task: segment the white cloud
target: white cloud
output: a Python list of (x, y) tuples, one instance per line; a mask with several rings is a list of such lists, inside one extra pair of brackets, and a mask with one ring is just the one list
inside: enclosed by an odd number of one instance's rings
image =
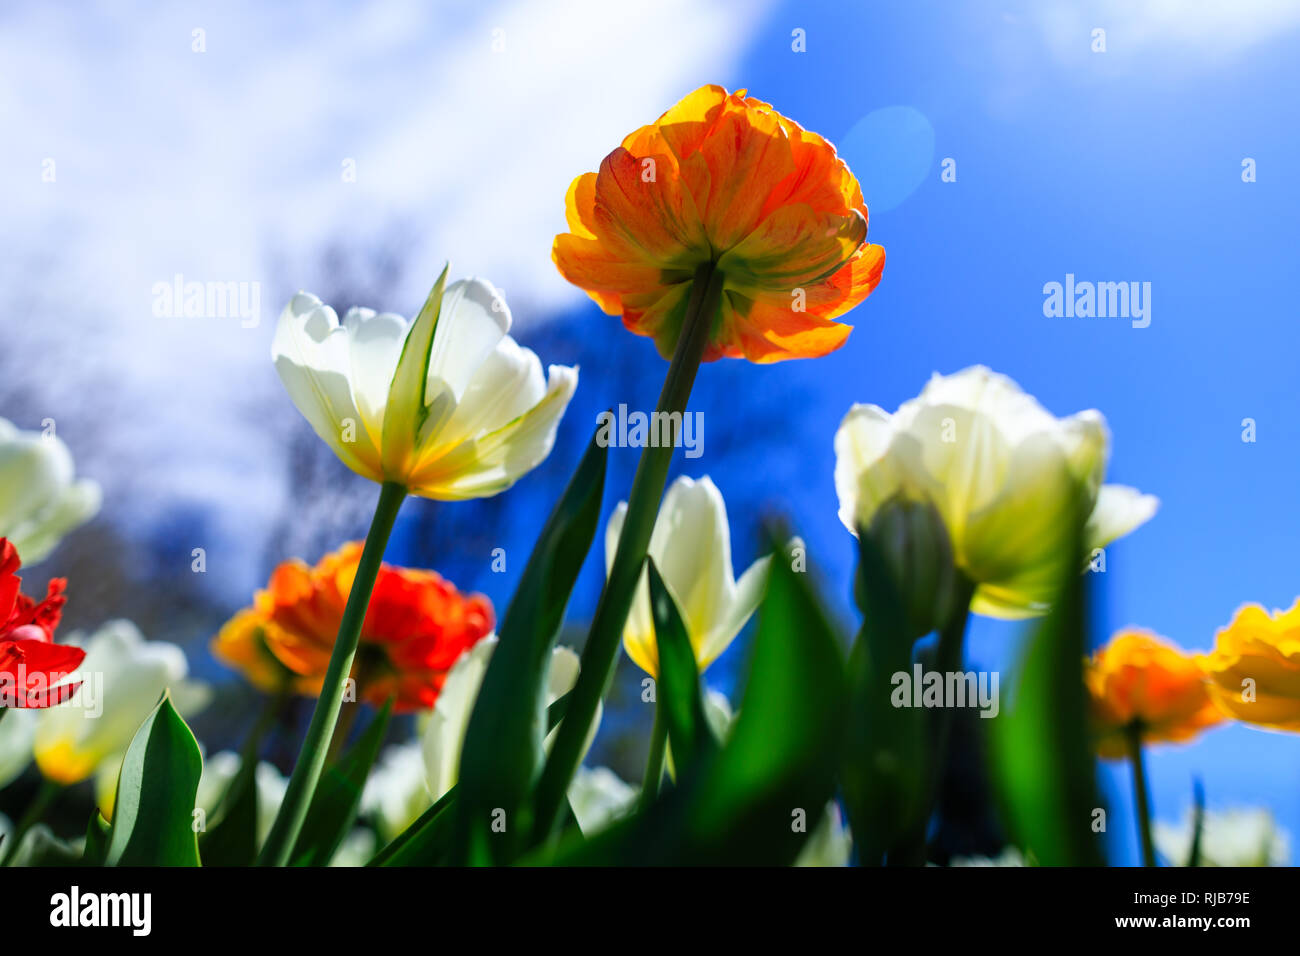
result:
[[(1059, 59), (1074, 59), (1089, 54), (1091, 31), (1097, 27), (1106, 31), (1108, 53), (1154, 54), (1178, 59), (1180, 69), (1222, 62), (1300, 25), (1300, 5), (1293, 0), (1105, 0), (1086, 5), (1035, 1), (1027, 7), (1028, 16), (1037, 22)], [(1198, 59), (1183, 59), (1193, 53)]]
[[(327, 289), (333, 280), (321, 250), (332, 245), (343, 264), (389, 249), (413, 266), (371, 306), (411, 313), (446, 257), (457, 274), (481, 273), (503, 286), (521, 323), (578, 299), (549, 262), (551, 238), (563, 225), (563, 194), (572, 176), (592, 168), (627, 131), (652, 119), (688, 89), (709, 81), (745, 85), (733, 71), (767, 3), (685, 0), (618, 4), (602, 1), (460, 3), (160, 5), (128, 17), (106, 4), (73, 12), (40, 3), (6, 11), (0, 35), (0, 197), (7, 338), (3, 367), (11, 396), (60, 421), (82, 469), (106, 485), (105, 513), (144, 520), (178, 502), (213, 509), (233, 537), (270, 518), (284, 502), (284, 428), (307, 427), (283, 415), (287, 404), (268, 360), (270, 328), (282, 302), (298, 287)], [(242, 330), (237, 319), (159, 319), (151, 311), (153, 285), (181, 273), (189, 280), (261, 282), (261, 325)], [(356, 160), (357, 182), (342, 182), (342, 162)], [(54, 160), (55, 182), (41, 181), (44, 160)], [(202, 29), (206, 52), (192, 52), (194, 29)]]

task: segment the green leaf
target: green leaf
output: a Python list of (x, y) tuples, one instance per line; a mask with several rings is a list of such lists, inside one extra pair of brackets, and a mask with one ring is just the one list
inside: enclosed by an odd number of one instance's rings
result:
[(201, 754), (193, 734), (173, 706), (166, 692), (135, 734), (125, 754), (118, 780), (111, 834), (104, 864), (111, 866), (199, 866), (198, 842), (192, 819), (202, 766)]
[(375, 716), (359, 739), (336, 764), (326, 769), (317, 788), (290, 858), (290, 866), (326, 866), (354, 825), (366, 780), (381, 747), (391, 714), (393, 703), (391, 697)]
[(258, 835), (259, 797), (255, 780), (256, 758), (249, 760), (247, 755), (218, 806), (213, 809), (221, 815), (199, 838), (200, 850), (204, 866), (250, 866), (255, 861), (258, 850)]
[[(1096, 788), (1095, 760), (1088, 736), (1087, 701), (1083, 677), (1087, 614), (1083, 575), (1076, 573), (1077, 563), (1068, 561), (1070, 571), (1051, 610), (1030, 635), (1009, 707), (991, 721), (993, 770), (1002, 805), (1004, 821), (1015, 843), (1041, 866), (1100, 865), (1104, 862), (1100, 839), (1093, 826), (1102, 807)], [(1084, 554), (1082, 547), (1075, 547), (1070, 554)]]
[(499, 643), (492, 656), (467, 727), (458, 776), (457, 839), (453, 858), (463, 863), (512, 860), (531, 827), (529, 797), (541, 767), (546, 721), (546, 684), (551, 654), (572, 589), (591, 545), (599, 519), (608, 451), (593, 437), (586, 453), (543, 529), (499, 629)]
[(1200, 778), (1196, 777), (1193, 782), (1193, 836), (1186, 866), (1192, 868), (1201, 866), (1202, 860), (1202, 850), (1205, 807), (1204, 791)]
[(863, 615), (862, 629), (848, 661), (849, 700), (840, 780), (859, 859), (863, 865), (879, 865), (886, 851), (905, 834), (915, 830), (926, 799), (926, 763), (927, 735), (924, 710), (893, 706), (893, 673), (911, 673), (913, 646), (905, 607), (878, 546), (867, 532), (859, 535), (858, 595)]
[(540, 853), (526, 861), (592, 865), (788, 865), (794, 860), (833, 794), (844, 712), (844, 660), (835, 632), (805, 573), (794, 572), (788, 547), (782, 547), (773, 561), (754, 648), (752, 664), (739, 715), (727, 743), (692, 774), (679, 776), (678, 785), (646, 812), (614, 826), (583, 844), (575, 839), (563, 842), (557, 854)]
[(456, 814), (454, 810), (457, 788), (452, 787), (381, 851), (368, 862), (367, 866), (399, 867), (406, 866), (431, 866), (443, 863), (452, 846), (453, 826), (456, 820)]
[(659, 668), (657, 706), (663, 709), (676, 770), (679, 775), (689, 774), (699, 761), (718, 748), (707, 720), (702, 685), (693, 648), (677, 607), (652, 559), (647, 558), (647, 564), (651, 607), (658, 650)]
[(94, 809), (88, 823), (84, 848), (81, 862), (83, 866), (102, 866), (107, 853), (111, 832), (111, 826), (98, 809)]

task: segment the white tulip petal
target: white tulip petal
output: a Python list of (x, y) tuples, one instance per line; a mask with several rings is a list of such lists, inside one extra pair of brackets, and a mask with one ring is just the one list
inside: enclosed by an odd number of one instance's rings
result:
[(45, 558), (69, 531), (85, 523), (97, 514), (102, 504), (102, 491), (96, 482), (83, 479), (64, 489), (48, 507), (31, 515), (9, 530), (4, 536), (9, 538), (25, 565), (31, 565)]
[(609, 769), (604, 767), (593, 768), (579, 767), (567, 791), (569, 805), (572, 810), (580, 831), (588, 837), (606, 828), (630, 812), (634, 807), (638, 793), (638, 789), (623, 781)]
[(502, 428), (538, 404), (546, 395), (547, 383), (540, 361), (532, 350), (521, 347), (507, 335), (497, 345), (475, 372), (464, 395), (452, 414), (435, 431), (431, 418), (422, 431), (419, 442), (422, 449), (421, 465), (433, 460), (451, 447)]
[(723, 497), (708, 476), (696, 481), (684, 475), (671, 485), (660, 508), (648, 548), (665, 584), (675, 600), (699, 660), (704, 643), (726, 611), (735, 586), (732, 568), (729, 527)]
[(756, 561), (745, 571), (737, 582), (724, 609), (703, 642), (699, 650), (699, 658), (701, 671), (719, 657), (729, 646), (761, 604), (766, 591), (771, 559), (770, 555)]
[[(421, 737), (421, 750), (425, 771), (425, 780), (431, 801), (436, 801), (455, 785), (468, 722), (498, 640), (495, 634), (483, 638), (457, 660), (449, 673)], [(547, 680), (546, 706), (572, 689), (577, 677), (579, 658), (570, 648), (556, 647), (552, 651)], [(598, 708), (583, 751), (589, 748), (599, 724), (601, 712)]]
[(10, 708), (0, 723), (0, 788), (5, 787), (20, 775), (32, 761), (32, 749), (38, 711), (26, 708)]
[[(373, 480), (382, 481), (378, 449), (363, 426), (352, 392), (349, 334), (338, 322), (336, 313), (314, 296), (299, 292), (280, 314), (272, 345), (272, 355), (277, 371), (291, 398), (319, 436), (349, 468)], [(343, 441), (351, 431), (354, 441)], [(349, 431), (346, 426), (349, 421), (355, 426)]]
[(948, 376), (934, 375), (918, 398), (904, 403), (892, 417), (874, 406), (854, 406), (836, 434), (836, 484), (842, 521), (852, 530), (867, 524), (884, 500), (900, 493), (933, 503), (946, 525), (957, 567), (978, 585), (971, 608), (998, 617), (1024, 617), (1044, 612), (1068, 566), (1082, 557), (1068, 553), (1076, 540), (1070, 526), (1083, 512), (1094, 511), (1086, 532), (1095, 544), (1128, 532), (1151, 516), (1156, 500), (1133, 491), (1115, 492), (1102, 485), (1109, 455), (1109, 434), (1103, 417), (1095, 409), (1057, 420), (1011, 379), (976, 366)]
[(370, 309), (352, 308), (342, 323), (348, 334), (349, 360), (352, 393), (363, 424), (373, 445), (378, 448), (382, 444), (384, 412), (393, 378), (409, 328), (405, 318), (392, 313), (376, 313)]
[(459, 500), (490, 496), (505, 490), (547, 457), (553, 446), (558, 425), (577, 386), (577, 369), (551, 365), (547, 392), (542, 401), (504, 426), (479, 438), (466, 442), (411, 475), (408, 480), (414, 493), (442, 500)]
[(1151, 519), (1159, 508), (1159, 499), (1155, 496), (1143, 493), (1132, 487), (1108, 483), (1100, 488), (1095, 506), (1089, 518), (1085, 531), (1085, 539), (1089, 550), (1106, 546), (1115, 540), (1128, 534)]
[(56, 438), (46, 439), (36, 432), (21, 432), (0, 443), (0, 536), (6, 536), (21, 528), (25, 521), (54, 507), (62, 490), (72, 482), (74, 469), (70, 453), (64, 443)]
[(493, 633), (480, 640), (469, 650), (462, 654), (448, 673), (422, 737), (421, 744), (426, 776), (425, 780), (431, 798), (436, 801), (454, 786), (457, 779), (460, 755), (469, 718), (498, 639)]
[(834, 439), (836, 459), (834, 479), (840, 506), (839, 517), (846, 527), (856, 535), (858, 523), (866, 524), (879, 506), (899, 489), (899, 472), (887, 457), (894, 434), (894, 427), (890, 416), (877, 405), (853, 405), (841, 422)]
[(429, 356), (426, 403), (430, 404), (444, 391), (450, 392), (455, 403), (459, 403), (478, 368), (510, 329), (511, 316), (502, 294), (489, 282), (475, 278), (456, 281), (445, 289)]
[(182, 697), (193, 692), (195, 686), (186, 681), (187, 663), (183, 650), (169, 643), (146, 641), (132, 622), (119, 620), (106, 623), (85, 642), (86, 656), (76, 675), (83, 683), (66, 704), (41, 711), (33, 746), (38, 765), (46, 776), (69, 784), (90, 776), (101, 763), (124, 753), (140, 724), (144, 721), (165, 689), (176, 688)]

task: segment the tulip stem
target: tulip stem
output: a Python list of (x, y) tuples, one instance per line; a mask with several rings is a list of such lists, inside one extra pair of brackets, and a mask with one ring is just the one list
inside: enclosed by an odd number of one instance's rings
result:
[(404, 486), (391, 482), (384, 482), (375, 512), (357, 568), (318, 700), (279, 811), (258, 859), (259, 866), (283, 866), (287, 863), (304, 821), (324, 765), (328, 746), (339, 717), (346, 680), (351, 670), (362, 626), (387, 542), (406, 493)]
[[(932, 744), (925, 782), (924, 801), (910, 833), (906, 834), (900, 847), (889, 855), (888, 865), (921, 866), (925, 864), (927, 835), (931, 818), (938, 805), (953, 719), (952, 708), (943, 707), (934, 711)], [(959, 573), (956, 589), (955, 610), (946, 625), (940, 629), (934, 657), (933, 670), (945, 675), (962, 669), (964, 640), (969, 618), (969, 605), (974, 593), (974, 584)]]
[(717, 315), (723, 286), (723, 273), (710, 262), (697, 268), (677, 342), (655, 412), (675, 415), (673, 442), (644, 445), (634, 478), (624, 523), (605, 586), (598, 601), (580, 663), (580, 674), (569, 696), (569, 704), (537, 787), (534, 844), (548, 840), (558, 823), (568, 785), (581, 760), (592, 720), (612, 678), (623, 628), (643, 566), (684, 412)]
[(658, 795), (664, 767), (667, 743), (667, 722), (664, 715), (664, 708), (660, 703), (656, 702), (648, 755), (639, 802), (639, 809), (644, 810), (650, 807), (655, 801)]
[(1126, 728), (1130, 762), (1132, 766), (1135, 806), (1141, 844), (1143, 867), (1156, 867), (1156, 860), (1151, 828), (1150, 802), (1142, 749), (1142, 728), (1139, 722), (1135, 721)]

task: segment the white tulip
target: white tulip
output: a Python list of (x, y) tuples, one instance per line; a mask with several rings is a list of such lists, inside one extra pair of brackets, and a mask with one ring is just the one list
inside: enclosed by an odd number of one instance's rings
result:
[(545, 379), (537, 356), (508, 336), (512, 318), (501, 294), (488, 281), (469, 279), (452, 283), (438, 301), (436, 291), (412, 323), (397, 315), (353, 307), (340, 323), (334, 310), (310, 294), (298, 293), (279, 317), (271, 350), (276, 368), (292, 399), (316, 432), (350, 469), (377, 482), (397, 482), (413, 494), (447, 501), (491, 496), (506, 489), (547, 457), (553, 445), (557, 427), (577, 384), (577, 369), (552, 365)]
[(5, 787), (20, 775), (32, 761), (32, 747), (34, 740), (36, 722), (41, 711), (34, 709), (16, 707), (7, 709), (0, 723), (0, 788)]
[[(736, 580), (733, 573), (729, 524), (722, 494), (707, 476), (697, 480), (681, 476), (669, 488), (656, 519), (648, 551), (676, 605), (692, 645), (700, 673), (723, 653), (761, 602), (766, 585), (770, 556), (757, 560)], [(633, 661), (651, 676), (657, 676), (658, 651), (650, 605), (648, 573), (642, 573), (624, 629), (624, 647)], [(606, 573), (612, 565), (627, 510), (627, 502), (619, 502), (606, 528)]]
[(584, 835), (589, 837), (613, 824), (633, 810), (640, 790), (625, 782), (607, 767), (591, 768), (580, 766), (576, 772), (567, 792), (568, 802), (580, 830)]
[[(1290, 860), (1290, 841), (1287, 832), (1278, 826), (1272, 814), (1265, 808), (1241, 808), (1217, 812), (1207, 810), (1203, 816), (1199, 865), (1218, 867), (1258, 867), (1287, 865)], [(1153, 840), (1159, 852), (1171, 866), (1186, 866), (1189, 861), (1194, 834), (1194, 814), (1190, 809), (1180, 824), (1174, 824), (1158, 821), (1153, 825)]]
[(419, 739), (387, 747), (376, 762), (365, 783), (360, 811), (372, 818), (381, 838), (386, 843), (395, 838), (421, 815), (433, 803), (427, 786), (423, 748)]
[(1030, 865), (1031, 861), (1024, 856), (1019, 849), (1013, 846), (1007, 846), (996, 857), (978, 856), (963, 856), (950, 858), (948, 867), (1024, 867)]
[(818, 824), (810, 834), (793, 865), (797, 867), (846, 867), (850, 861), (853, 843), (852, 835), (837, 804), (832, 802), (828, 804)]
[[(837, 488), (841, 520), (853, 532), (868, 526), (879, 507), (897, 496), (928, 501), (938, 510), (950, 537), (955, 565), (977, 587), (970, 609), (989, 616), (1016, 619), (1045, 612), (1069, 560), (1082, 569), (1087, 555), (1152, 518), (1159, 500), (1122, 485), (1103, 485), (1109, 454), (1109, 436), (1103, 417), (1095, 409), (1059, 420), (1008, 378), (977, 366), (949, 376), (934, 375), (918, 398), (905, 403), (892, 415), (875, 405), (855, 405), (844, 418), (835, 438)], [(1084, 556), (1064, 553), (1075, 532), (1070, 522), (1085, 515)]]
[(101, 490), (95, 482), (85, 479), (75, 480), (71, 453), (64, 442), (54, 434), (20, 430), (7, 420), (0, 418), (0, 536), (10, 539), (25, 565), (29, 566), (45, 558), (69, 531), (91, 519), (101, 507)]
[[(204, 759), (202, 773), (196, 795), (196, 808), (202, 808), (208, 813), (208, 823), (214, 823), (211, 813), (221, 805), (240, 770), (240, 755), (232, 751), (221, 751)], [(257, 794), (256, 842), (259, 847), (268, 835), (287, 788), (288, 781), (276, 766), (267, 761), (259, 761), (253, 773)], [(105, 810), (101, 802), (101, 809), (107, 816), (112, 810)]]
[[(482, 639), (460, 657), (449, 672), (422, 733), (421, 742), (428, 793), (432, 802), (438, 800), (455, 785), (468, 723), (498, 638), (494, 633)], [(579, 656), (567, 647), (555, 647), (552, 652), (547, 679), (546, 702), (548, 706), (570, 691), (576, 682), (579, 669)], [(584, 750), (589, 747), (598, 728), (601, 712), (598, 707)], [(554, 730), (545, 740), (548, 746), (554, 735)]]
[(65, 704), (40, 711), (33, 748), (37, 766), (47, 778), (66, 785), (87, 779), (105, 762), (117, 767), (138, 728), (157, 704), (164, 690), (170, 690), (174, 704), (182, 714), (199, 709), (206, 701), (207, 687), (187, 680), (188, 665), (183, 651), (175, 645), (159, 641), (147, 641), (131, 621), (120, 620), (107, 623), (84, 642), (76, 635), (67, 642), (86, 648), (86, 657), (74, 677), (83, 683)]

